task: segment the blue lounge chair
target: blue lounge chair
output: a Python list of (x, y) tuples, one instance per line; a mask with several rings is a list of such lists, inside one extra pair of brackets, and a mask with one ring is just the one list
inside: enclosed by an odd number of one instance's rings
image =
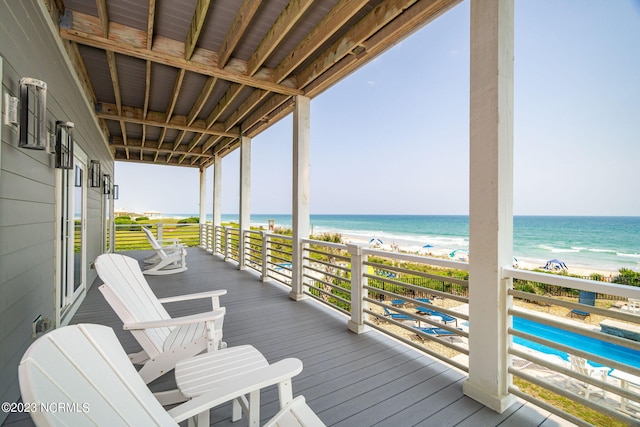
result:
[(457, 327), (457, 318), (454, 317), (447, 314), (443, 313), (424, 307), (417, 307), (417, 313), (425, 315), (441, 317), (443, 322), (446, 324), (452, 322), (454, 322)]
[(428, 335), (433, 336), (446, 336), (457, 335), (453, 332), (442, 328), (432, 327), (416, 327), (418, 326), (414, 327), (414, 328)]
[[(587, 291), (580, 291), (579, 296), (579, 303), (584, 305), (595, 306), (596, 293)], [(591, 315), (590, 313), (582, 310), (575, 309), (570, 312), (570, 316), (573, 317), (574, 315), (582, 317), (583, 319)]]
[(407, 315), (399, 313), (394, 313), (390, 312), (385, 306), (384, 311), (385, 316), (389, 317), (394, 320), (400, 320), (398, 321), (407, 320), (415, 320), (415, 319)]
[[(418, 306), (417, 305), (416, 310), (418, 313), (423, 313), (427, 310), (430, 310), (427, 308), (422, 306)], [(426, 298), (418, 298), (415, 300), (422, 302), (426, 304), (431, 304), (431, 303), (430, 299)]]

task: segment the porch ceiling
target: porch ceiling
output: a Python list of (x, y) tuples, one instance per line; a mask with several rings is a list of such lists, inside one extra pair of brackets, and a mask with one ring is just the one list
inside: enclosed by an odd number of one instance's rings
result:
[(160, 0), (95, 0), (50, 0), (53, 15), (61, 14), (59, 29), (88, 97), (95, 105), (95, 113), (108, 139), (116, 160), (205, 168), (213, 163), (214, 155), (224, 156), (238, 146), (240, 135), (255, 136), (292, 111), (294, 96), (299, 94), (313, 98), (399, 41), (462, 0)]

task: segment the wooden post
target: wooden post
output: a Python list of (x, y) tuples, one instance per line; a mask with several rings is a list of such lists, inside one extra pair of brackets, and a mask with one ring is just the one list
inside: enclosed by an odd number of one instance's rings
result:
[(216, 155), (214, 159), (213, 197), (213, 215), (212, 219), (213, 231), (213, 249), (212, 254), (216, 255), (219, 242), (217, 231), (221, 225), (222, 185), (222, 158)]
[(205, 224), (206, 226), (206, 169), (200, 167), (199, 172), (199, 185), (199, 224), (200, 240), (199, 244), (200, 248), (207, 248), (206, 236), (205, 232), (206, 232)]
[(363, 274), (364, 266), (367, 256), (362, 253), (362, 246), (355, 244), (348, 244), (347, 248), (351, 256), (351, 318), (348, 322), (348, 328), (352, 331), (359, 334), (368, 331), (370, 328), (364, 324), (367, 316), (363, 310), (368, 307), (368, 302), (364, 300), (368, 295), (368, 291), (365, 287), (369, 281)]
[(465, 394), (498, 412), (502, 412), (514, 403), (515, 399), (508, 391), (512, 378), (507, 371), (510, 360), (508, 349), (510, 339), (507, 330), (510, 325), (508, 310), (513, 301), (507, 292), (512, 281), (502, 279), (502, 267), (512, 265), (513, 215), (513, 18), (514, 0), (471, 0), (470, 121), (470, 214), (469, 313), (472, 330), (469, 339), (469, 376), (463, 388)]
[(245, 232), (250, 229), (250, 191), (251, 181), (250, 177), (251, 161), (251, 138), (242, 135), (240, 149), (240, 191), (239, 214), (239, 222), (238, 269), (242, 270), (246, 268), (245, 263), (245, 253), (244, 249), (245, 243)]
[(310, 182), (309, 178), (310, 164), (309, 150), (310, 146), (310, 98), (302, 96), (296, 96), (293, 123), (293, 195), (292, 218), (293, 233), (292, 246), (292, 289), (289, 297), (297, 301), (304, 296), (303, 291), (304, 284), (302, 275), (303, 267), (303, 256), (304, 248), (301, 239), (309, 238), (310, 222), (310, 209), (309, 205), (310, 195)]

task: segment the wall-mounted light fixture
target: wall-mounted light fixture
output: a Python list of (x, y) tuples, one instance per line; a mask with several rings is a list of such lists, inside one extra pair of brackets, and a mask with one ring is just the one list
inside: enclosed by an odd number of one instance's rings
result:
[(45, 82), (32, 78), (22, 78), (20, 81), (20, 106), (21, 110), (20, 125), (20, 135), (19, 146), (23, 148), (43, 150), (47, 148), (48, 142), (48, 135), (46, 125), (46, 101), (47, 85)]
[(114, 200), (118, 200), (119, 198), (119, 185), (113, 185), (112, 195)]
[(111, 191), (111, 182), (110, 175), (106, 174), (104, 174), (103, 177), (103, 194), (109, 195)]
[(93, 188), (99, 188), (101, 185), (101, 165), (99, 161), (95, 160), (91, 160), (90, 165), (89, 186)]
[(56, 168), (67, 169), (73, 169), (73, 147), (74, 143), (73, 138), (73, 133), (74, 123), (70, 122), (56, 121), (56, 133), (55, 166)]

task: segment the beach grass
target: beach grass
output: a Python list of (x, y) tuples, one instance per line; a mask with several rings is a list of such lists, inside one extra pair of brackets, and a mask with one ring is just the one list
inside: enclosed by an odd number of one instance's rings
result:
[(617, 427), (627, 426), (624, 422), (617, 420), (591, 408), (585, 406), (572, 400), (554, 393), (549, 390), (519, 378), (514, 378), (513, 382), (521, 391), (534, 398), (547, 402), (553, 406), (587, 422), (596, 426), (612, 426)]

